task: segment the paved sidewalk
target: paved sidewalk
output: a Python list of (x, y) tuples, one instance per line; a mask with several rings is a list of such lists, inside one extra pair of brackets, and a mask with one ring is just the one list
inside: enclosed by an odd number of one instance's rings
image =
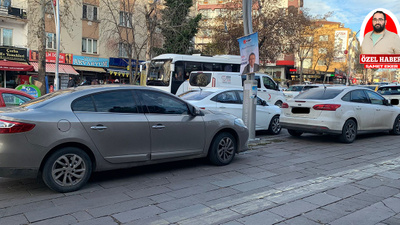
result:
[(61, 194), (50, 191), (43, 183), (33, 179), (12, 179), (0, 178), (0, 225), (21, 224), (78, 224), (83, 225), (118, 224), (216, 224), (237, 225), (241, 224), (318, 225), (324, 224), (337, 225), (355, 224), (366, 225), (370, 224), (389, 225), (400, 224), (400, 137), (383, 134), (363, 135), (351, 144), (339, 143), (331, 136), (305, 135), (299, 138), (290, 137), (284, 130), (279, 136), (258, 135), (261, 139), (258, 143), (251, 146), (251, 150), (237, 156), (232, 164), (222, 167), (212, 166), (204, 160), (193, 160), (100, 173), (96, 173), (85, 188), (73, 193)]

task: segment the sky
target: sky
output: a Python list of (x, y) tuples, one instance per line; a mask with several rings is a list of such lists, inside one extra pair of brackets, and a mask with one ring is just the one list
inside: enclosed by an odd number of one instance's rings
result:
[(371, 11), (375, 11), (375, 9), (382, 8), (391, 11), (397, 18), (397, 20), (400, 20), (400, 0), (304, 0), (303, 5), (304, 8), (307, 9), (308, 13), (314, 16), (319, 15), (323, 16), (325, 14), (329, 12), (334, 13), (326, 20), (336, 22), (340, 22), (344, 24), (344, 27), (349, 28), (356, 32), (360, 29), (363, 22), (365, 18)]

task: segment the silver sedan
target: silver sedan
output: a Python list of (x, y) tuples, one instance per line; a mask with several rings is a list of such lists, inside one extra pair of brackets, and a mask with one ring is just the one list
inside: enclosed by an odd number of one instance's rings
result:
[(128, 85), (114, 86), (86, 86), (61, 90), (41, 97), (15, 108), (5, 108), (0, 111), (0, 177), (35, 177), (40, 175), (48, 187), (59, 192), (68, 192), (77, 190), (84, 186), (93, 172), (179, 160), (206, 157), (215, 165), (226, 165), (232, 161), (236, 153), (247, 150), (248, 130), (241, 119), (225, 113), (218, 113), (201, 110), (170, 94), (156, 89)]

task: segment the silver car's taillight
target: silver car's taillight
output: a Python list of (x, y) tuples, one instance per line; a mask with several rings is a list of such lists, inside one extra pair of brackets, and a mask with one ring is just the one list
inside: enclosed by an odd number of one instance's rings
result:
[(36, 126), (33, 124), (25, 123), (9, 121), (5, 120), (0, 120), (0, 133), (15, 133), (26, 132), (31, 130)]

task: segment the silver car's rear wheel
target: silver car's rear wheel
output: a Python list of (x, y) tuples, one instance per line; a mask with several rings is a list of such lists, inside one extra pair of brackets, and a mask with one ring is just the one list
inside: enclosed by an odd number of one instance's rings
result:
[(236, 139), (229, 133), (225, 132), (217, 135), (214, 139), (211, 145), (208, 156), (209, 160), (215, 165), (221, 166), (222, 165), (226, 165), (230, 163), (233, 159), (237, 150), (237, 148)]
[(355, 140), (357, 133), (357, 125), (355, 121), (350, 119), (351, 120), (347, 120), (344, 125), (342, 130), (342, 134), (339, 136), (339, 140), (342, 142), (347, 143), (351, 143)]
[(269, 126), (268, 132), (274, 135), (276, 135), (280, 133), (281, 129), (281, 127), (279, 117), (280, 116), (276, 115), (271, 119)]
[(68, 147), (59, 150), (49, 157), (45, 163), (43, 169), (42, 176), (43, 180), (48, 187), (55, 191), (60, 192), (68, 192), (75, 191), (79, 189), (86, 184), (91, 174), (92, 170), (92, 164), (90, 159), (88, 155), (83, 151), (77, 148)]

